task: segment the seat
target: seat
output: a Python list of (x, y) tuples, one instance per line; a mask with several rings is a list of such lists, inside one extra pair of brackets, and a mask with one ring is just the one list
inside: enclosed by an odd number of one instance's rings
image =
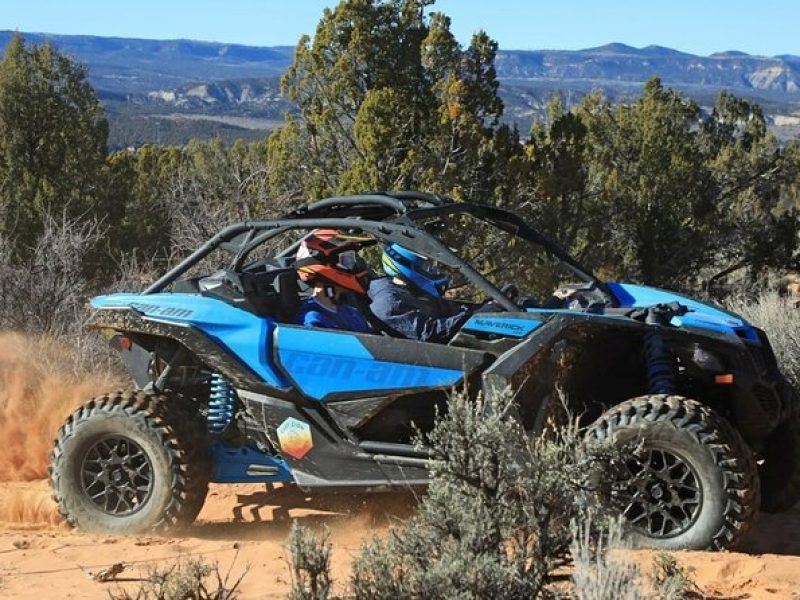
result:
[(301, 303), (297, 271), (293, 269), (278, 269), (259, 273), (242, 273), (242, 281), (245, 295), (260, 316), (272, 316), (281, 321), (289, 321), (300, 309)]
[(280, 321), (288, 321), (299, 311), (301, 303), (297, 273), (294, 269), (273, 269), (259, 272), (238, 272), (227, 270), (222, 270), (199, 280), (198, 287), (202, 295), (215, 298), (259, 316), (268, 316)]

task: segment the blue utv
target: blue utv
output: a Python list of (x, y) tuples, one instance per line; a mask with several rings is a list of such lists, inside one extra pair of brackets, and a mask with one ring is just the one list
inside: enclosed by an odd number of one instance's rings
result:
[[(640, 449), (614, 477), (614, 496), (635, 544), (668, 549), (727, 548), (739, 542), (758, 510), (783, 511), (800, 497), (800, 418), (795, 394), (780, 372), (766, 334), (735, 315), (669, 291), (602, 281), (513, 212), (417, 192), (384, 192), (320, 200), (275, 220), (242, 222), (225, 228), (141, 293), (120, 293), (94, 298), (89, 326), (104, 331), (130, 371), (136, 390), (108, 393), (87, 402), (66, 420), (55, 443), (51, 466), (53, 494), (67, 522), (83, 529), (119, 533), (145, 532), (191, 523), (201, 510), (210, 482), (284, 483), (318, 495), (338, 490), (369, 491), (427, 484), (427, 455), (413, 444), (414, 429), (429, 430), (455, 388), (474, 394), (512, 387), (518, 417), (532, 436), (541, 433), (562, 393), (588, 424), (587, 435), (626, 447), (634, 441)], [(292, 325), (292, 319), (307, 291), (298, 280), (294, 257), (301, 239), (316, 228), (338, 229), (399, 245), (438, 262), (470, 299), (491, 301), (492, 310), (476, 312), (446, 344), (403, 339), (376, 323), (373, 335)], [(537, 281), (556, 291), (544, 301), (510, 299), (506, 289), (477, 247), (492, 248), (494, 264), (503, 264), (517, 283)], [(215, 259), (214, 272), (202, 270)]]

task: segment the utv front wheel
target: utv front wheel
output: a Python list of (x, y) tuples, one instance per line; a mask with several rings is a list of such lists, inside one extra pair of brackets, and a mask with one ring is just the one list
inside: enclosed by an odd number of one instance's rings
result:
[(628, 538), (634, 546), (668, 550), (685, 549), (721, 549), (735, 546), (746, 532), (759, 505), (759, 480), (753, 454), (740, 435), (726, 420), (698, 402), (677, 396), (654, 395), (629, 400), (608, 410), (590, 427), (589, 438), (611, 442), (623, 452), (612, 486), (612, 504), (622, 512), (627, 524)]
[(206, 496), (210, 470), (209, 449), (202, 420), (181, 398), (152, 395), (141, 392), (118, 392), (93, 399), (70, 416), (58, 434), (51, 461), (51, 479), (55, 499), (62, 514), (69, 523), (84, 530), (114, 533), (140, 533), (191, 523), (197, 515)]

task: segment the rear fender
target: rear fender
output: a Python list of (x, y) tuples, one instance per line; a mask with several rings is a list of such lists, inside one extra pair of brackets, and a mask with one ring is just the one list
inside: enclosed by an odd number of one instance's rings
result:
[(121, 332), (131, 332), (171, 339), (183, 345), (208, 367), (222, 374), (237, 387), (263, 391), (269, 389), (271, 393), (286, 392), (291, 385), (273, 365), (271, 347), (275, 321), (230, 306), (219, 300), (188, 294), (155, 294), (146, 296), (135, 294), (116, 294), (93, 299), (92, 303), (97, 310), (86, 325), (90, 327), (111, 329)]

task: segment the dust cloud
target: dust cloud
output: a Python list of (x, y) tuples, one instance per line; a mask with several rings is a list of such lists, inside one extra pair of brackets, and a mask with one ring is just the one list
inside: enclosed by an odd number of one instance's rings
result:
[(70, 356), (70, 348), (60, 341), (45, 337), (37, 337), (13, 333), (0, 333), (0, 438), (2, 445), (0, 452), (0, 482), (17, 481), (31, 481), (48, 477), (49, 458), (54, 439), (62, 423), (71, 412), (90, 398), (120, 386), (120, 378), (106, 372), (74, 375)]

